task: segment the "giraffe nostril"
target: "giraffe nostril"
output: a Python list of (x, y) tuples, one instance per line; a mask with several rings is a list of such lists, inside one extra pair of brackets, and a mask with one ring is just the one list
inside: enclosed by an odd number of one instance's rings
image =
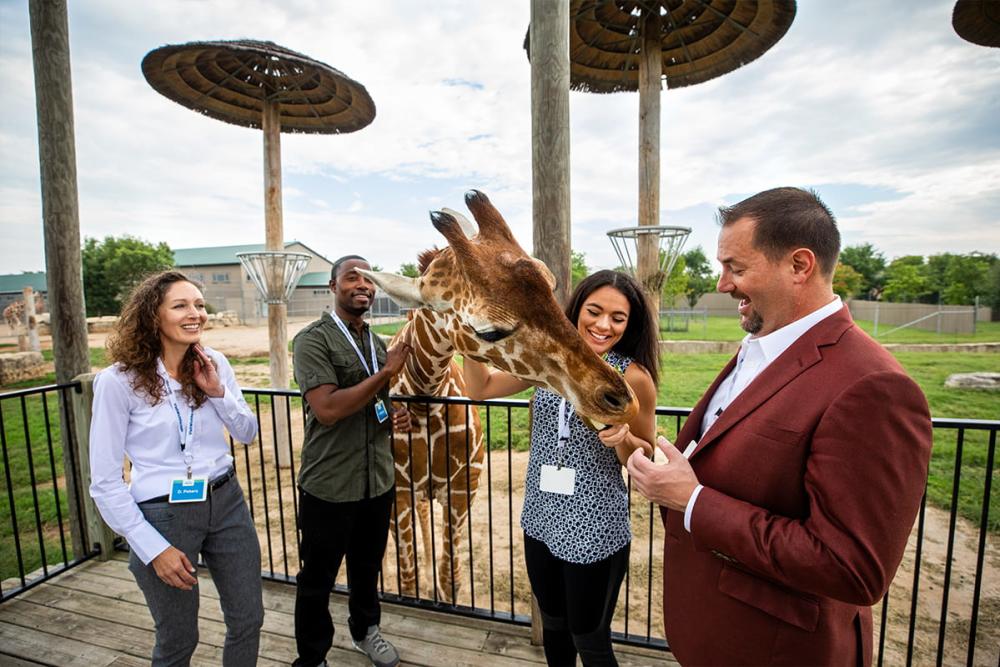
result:
[(624, 407), (625, 403), (617, 393), (606, 392), (603, 397), (605, 404), (613, 410), (620, 410)]

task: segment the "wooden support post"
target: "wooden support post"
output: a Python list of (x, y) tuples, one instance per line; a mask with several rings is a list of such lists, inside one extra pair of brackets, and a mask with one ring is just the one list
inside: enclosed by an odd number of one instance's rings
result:
[[(265, 98), (262, 116), (262, 126), (264, 142), (265, 230), (266, 241), (265, 249), (269, 251), (284, 251), (280, 143), (280, 103)], [(272, 387), (286, 390), (289, 386), (288, 342), (287, 329), (287, 304), (268, 304), (269, 366)], [(279, 467), (289, 467), (291, 463), (290, 441), (288, 437), (287, 402), (286, 397), (273, 397), (275, 424), (274, 442), (277, 450), (277, 463)], [(284, 270), (271, 270), (270, 279), (279, 283), (269, 285), (269, 292), (274, 293), (279, 289)]]
[(541, 612), (536, 598), (533, 593), (531, 596), (531, 644), (538, 646), (543, 645), (543, 626)]
[(571, 290), (570, 170), (569, 88), (570, 80), (569, 45), (569, 0), (531, 0), (530, 35), (531, 79), (532, 169), (533, 215), (533, 255), (545, 263), (556, 277), (557, 284), (556, 297), (559, 304), (564, 304)]
[(102, 519), (94, 501), (89, 494), (86, 483), (91, 477), (89, 442), (90, 427), (92, 418), (93, 388), (95, 373), (85, 373), (73, 378), (82, 386), (70, 394), (71, 399), (76, 456), (81, 472), (81, 492), (80, 499), (89, 538), (88, 545), (96, 545), (100, 547), (100, 560), (109, 560), (113, 554), (115, 535)]
[[(56, 379), (60, 383), (67, 383), (79, 374), (89, 372), (90, 366), (83, 292), (70, 59), (66, 0), (28, 0), (36, 102), (42, 211), (51, 332)], [(67, 492), (72, 495), (81, 492), (75, 486), (79, 470), (74, 471), (65, 454), (72, 446), (73, 425), (67, 424), (61, 429)], [(74, 503), (70, 503), (70, 521), (74, 553), (83, 554), (87, 543), (83, 523)], [(71, 420), (71, 412), (66, 405), (61, 405), (61, 413)]]
[[(658, 11), (644, 11), (640, 29), (642, 41), (639, 63), (639, 191), (638, 222), (640, 226), (655, 226), (659, 224), (660, 188), (660, 95), (662, 68), (662, 49), (660, 39), (660, 19)], [(659, 272), (659, 237), (652, 234), (641, 234), (638, 239), (637, 262), (637, 279), (645, 290), (654, 314), (659, 312), (660, 294), (665, 276)]]
[(41, 352), (40, 342), (37, 329), (37, 315), (35, 305), (35, 295), (32, 287), (28, 286), (23, 288), (24, 310), (25, 320), (27, 331), (27, 345), (29, 351)]

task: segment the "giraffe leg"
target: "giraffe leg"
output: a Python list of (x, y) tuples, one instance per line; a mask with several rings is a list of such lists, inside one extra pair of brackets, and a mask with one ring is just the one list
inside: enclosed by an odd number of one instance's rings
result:
[[(475, 495), (475, 485), (471, 492), (463, 485), (453, 485), (451, 492), (451, 503), (448, 502), (446, 493), (442, 494), (443, 513), (447, 515), (447, 520), (443, 522), (442, 546), (438, 568), (438, 583), (442, 599), (448, 603), (452, 603), (460, 588), (460, 582), (462, 578), (459, 552), (471, 504)], [(464, 478), (465, 473), (464, 469), (458, 472)]]
[(411, 496), (409, 487), (400, 487), (397, 481), (396, 498), (396, 512), (392, 519), (390, 527), (391, 534), (397, 544), (400, 584), (400, 594), (407, 596), (415, 597), (417, 593), (416, 589), (414, 557), (415, 539), (413, 517), (413, 510), (410, 500)]
[[(426, 497), (421, 497), (417, 502), (415, 509), (419, 519), (420, 533), (424, 556), (423, 561), (424, 572), (431, 573), (433, 566), (433, 554), (432, 535), (430, 529), (430, 514), (432, 507), (432, 502)], [(425, 579), (425, 582), (430, 580)]]

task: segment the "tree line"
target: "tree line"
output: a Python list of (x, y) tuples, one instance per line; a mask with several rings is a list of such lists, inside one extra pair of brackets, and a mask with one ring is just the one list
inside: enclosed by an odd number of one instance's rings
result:
[[(955, 305), (979, 304), (991, 307), (996, 315), (1000, 317), (1000, 260), (996, 253), (941, 253), (928, 256), (906, 255), (889, 260), (870, 243), (844, 247), (834, 274), (834, 291), (843, 298)], [(85, 238), (82, 250), (84, 288), (87, 316), (118, 315), (123, 299), (144, 275), (174, 267), (173, 252), (166, 243), (153, 244), (127, 235), (121, 237)], [(714, 290), (719, 275), (713, 271), (711, 262), (700, 246), (679, 255), (663, 288), (663, 304), (672, 304), (682, 295), (693, 309), (701, 296)], [(571, 257), (571, 275), (574, 286), (590, 272), (584, 252), (573, 251)], [(400, 265), (400, 274), (414, 276), (419, 273), (414, 262)]]

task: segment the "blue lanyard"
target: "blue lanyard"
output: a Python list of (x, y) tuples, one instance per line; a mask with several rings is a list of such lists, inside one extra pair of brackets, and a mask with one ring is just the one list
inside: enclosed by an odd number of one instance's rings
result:
[(364, 357), (353, 338), (348, 331), (344, 322), (337, 316), (335, 312), (330, 311), (331, 317), (345, 336), (351, 345), (368, 375), (371, 376), (379, 370), (373, 335), (369, 327), (369, 338), (372, 367), (374, 370), (371, 370)]
[(177, 417), (180, 439), (180, 450), (185, 453), (186, 446), (189, 439), (193, 432), (193, 426), (195, 410), (192, 406), (189, 414), (188, 427), (185, 431), (180, 411), (177, 403), (172, 397), (170, 401)]

